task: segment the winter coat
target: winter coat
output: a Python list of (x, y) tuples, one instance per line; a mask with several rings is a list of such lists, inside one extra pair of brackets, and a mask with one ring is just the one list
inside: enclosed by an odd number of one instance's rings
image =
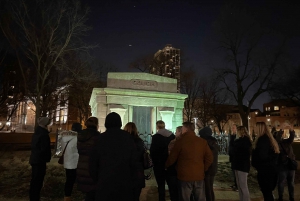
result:
[(232, 155), (232, 169), (235, 170), (249, 173), (250, 169), (250, 161), (252, 146), (252, 144), (249, 138), (247, 137), (240, 137), (236, 139), (232, 141), (231, 140), (233, 150)]
[(134, 138), (134, 141), (136, 146), (137, 152), (137, 156), (136, 167), (137, 169), (136, 174), (134, 180), (134, 187), (137, 188), (144, 188), (145, 186), (144, 165), (143, 167), (144, 158), (144, 154), (146, 150), (146, 148), (142, 139), (138, 138)]
[(156, 134), (152, 136), (152, 141), (150, 149), (150, 154), (155, 168), (156, 167), (164, 169), (166, 160), (167, 160), (168, 156), (168, 146), (170, 142), (174, 139), (175, 139), (175, 135), (170, 131), (165, 129), (159, 129)]
[[(62, 152), (65, 148), (64, 158), (64, 164), (63, 164), (65, 169), (75, 169), (77, 168), (78, 160), (79, 156), (77, 146), (77, 132), (75, 131), (63, 131), (60, 133), (62, 136)], [(66, 144), (67, 145), (66, 149), (65, 149)], [(68, 146), (67, 144), (68, 142)]]
[(96, 184), (92, 178), (89, 172), (89, 165), (90, 155), (100, 134), (97, 130), (96, 127), (89, 127), (86, 129), (82, 130), (82, 132), (78, 133), (77, 142), (77, 147), (79, 155), (79, 158), (77, 168), (77, 187), (80, 191), (84, 192), (88, 192), (93, 191), (96, 189)]
[(40, 126), (38, 126), (32, 136), (31, 147), (31, 153), (29, 162), (31, 165), (36, 164), (41, 164), (49, 162), (51, 159), (51, 152), (50, 141), (49, 132), (47, 129)]
[(118, 200), (131, 201), (133, 200), (132, 195), (133, 197), (134, 180), (136, 177), (137, 167), (137, 149), (133, 139), (131, 135), (127, 132), (118, 128), (112, 127), (114, 128), (107, 128), (107, 130), (99, 136), (99, 139), (96, 144), (92, 153), (90, 163), (90, 174), (93, 178), (93, 180), (97, 183), (96, 194), (96, 200), (103, 201)]
[(256, 168), (257, 172), (257, 178), (261, 191), (273, 191), (275, 188), (277, 184), (278, 176), (278, 155), (280, 154), (275, 153), (270, 140), (266, 133), (263, 136), (259, 137), (256, 143), (256, 147), (252, 152), (252, 161), (251, 159), (252, 166)]
[(252, 158), (251, 162), (253, 167), (255, 167), (258, 171), (261, 170), (266, 171), (273, 170), (277, 170), (278, 168), (278, 154), (275, 153), (270, 140), (269, 138), (266, 134), (262, 136), (257, 140), (256, 148), (252, 151)]
[(177, 178), (182, 181), (199, 181), (204, 179), (205, 173), (213, 161), (213, 155), (207, 143), (207, 141), (201, 138), (197, 137), (193, 131), (188, 131), (190, 132), (183, 133), (180, 139), (176, 140), (176, 142), (165, 164), (166, 169), (177, 161)]
[(206, 172), (204, 173), (207, 175), (215, 176), (217, 172), (218, 166), (218, 156), (219, 146), (217, 142), (216, 138), (215, 138), (211, 136), (206, 136), (208, 137), (203, 137), (207, 142), (213, 154), (213, 162)]
[(280, 151), (279, 158), (279, 171), (285, 171), (289, 170), (287, 166), (287, 162), (288, 162), (287, 156), (292, 159), (295, 159), (295, 155), (294, 155), (292, 146), (290, 145), (293, 143), (295, 135), (295, 131), (289, 131), (290, 135), (288, 139), (282, 139), (279, 143), (278, 142)]

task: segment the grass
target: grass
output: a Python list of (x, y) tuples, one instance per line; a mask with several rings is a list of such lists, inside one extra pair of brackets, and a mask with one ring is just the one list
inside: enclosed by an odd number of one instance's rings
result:
[[(23, 201), (28, 200), (29, 185), (31, 177), (31, 167), (28, 161), (30, 155), (30, 151), (0, 151), (0, 200)], [(44, 181), (44, 186), (41, 192), (41, 201), (54, 201), (63, 200), (64, 194), (65, 171), (62, 165), (57, 164), (57, 159), (53, 159), (47, 166), (46, 175)], [(218, 172), (215, 178), (215, 185), (217, 189), (230, 190), (229, 186), (233, 184), (232, 179), (232, 174), (229, 162), (222, 162), (218, 164)], [(248, 176), (248, 187), (252, 198), (262, 196), (258, 186), (256, 178), (256, 172), (252, 167)], [(157, 200), (157, 196), (156, 183), (153, 175), (151, 180), (146, 181), (146, 186), (154, 191), (147, 191), (147, 187), (141, 194), (145, 194), (141, 200)], [(72, 195), (72, 201), (81, 201), (84, 199), (84, 195), (77, 189), (75, 183)], [(300, 171), (298, 170), (296, 174), (295, 183), (300, 183)]]

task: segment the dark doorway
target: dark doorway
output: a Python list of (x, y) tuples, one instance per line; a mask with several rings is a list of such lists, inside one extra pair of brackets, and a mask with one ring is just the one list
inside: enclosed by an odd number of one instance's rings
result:
[(139, 133), (145, 133), (150, 134), (151, 132), (151, 115), (152, 107), (134, 106), (133, 107), (133, 111), (132, 120), (136, 125), (138, 129)]

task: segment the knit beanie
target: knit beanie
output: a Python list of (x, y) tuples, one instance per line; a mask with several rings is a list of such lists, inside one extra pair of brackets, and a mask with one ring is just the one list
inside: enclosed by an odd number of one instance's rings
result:
[(46, 127), (50, 122), (50, 119), (47, 117), (40, 117), (38, 121), (38, 125), (42, 127)]
[(200, 137), (204, 138), (202, 137), (207, 137), (212, 135), (212, 131), (211, 128), (207, 127), (202, 128), (199, 132)]
[(82, 131), (82, 125), (81, 124), (76, 122), (77, 123), (73, 123), (72, 125), (72, 129), (71, 127), (72, 131), (74, 131), (78, 132)]
[(107, 129), (110, 128), (121, 128), (122, 124), (120, 115), (114, 112), (110, 113), (106, 116), (105, 122), (105, 126)]

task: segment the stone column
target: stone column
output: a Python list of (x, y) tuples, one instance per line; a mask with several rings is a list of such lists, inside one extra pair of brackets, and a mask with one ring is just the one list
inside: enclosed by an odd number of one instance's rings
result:
[(127, 110), (128, 109), (122, 108), (110, 108), (110, 111), (113, 112), (114, 112), (120, 115), (122, 123), (122, 127), (123, 127), (129, 122), (124, 122), (124, 116)]
[(174, 111), (166, 110), (160, 110), (159, 112), (162, 118), (162, 121), (166, 122), (165, 123), (166, 129), (174, 131), (171, 129), (173, 129), (172, 121), (173, 117)]

